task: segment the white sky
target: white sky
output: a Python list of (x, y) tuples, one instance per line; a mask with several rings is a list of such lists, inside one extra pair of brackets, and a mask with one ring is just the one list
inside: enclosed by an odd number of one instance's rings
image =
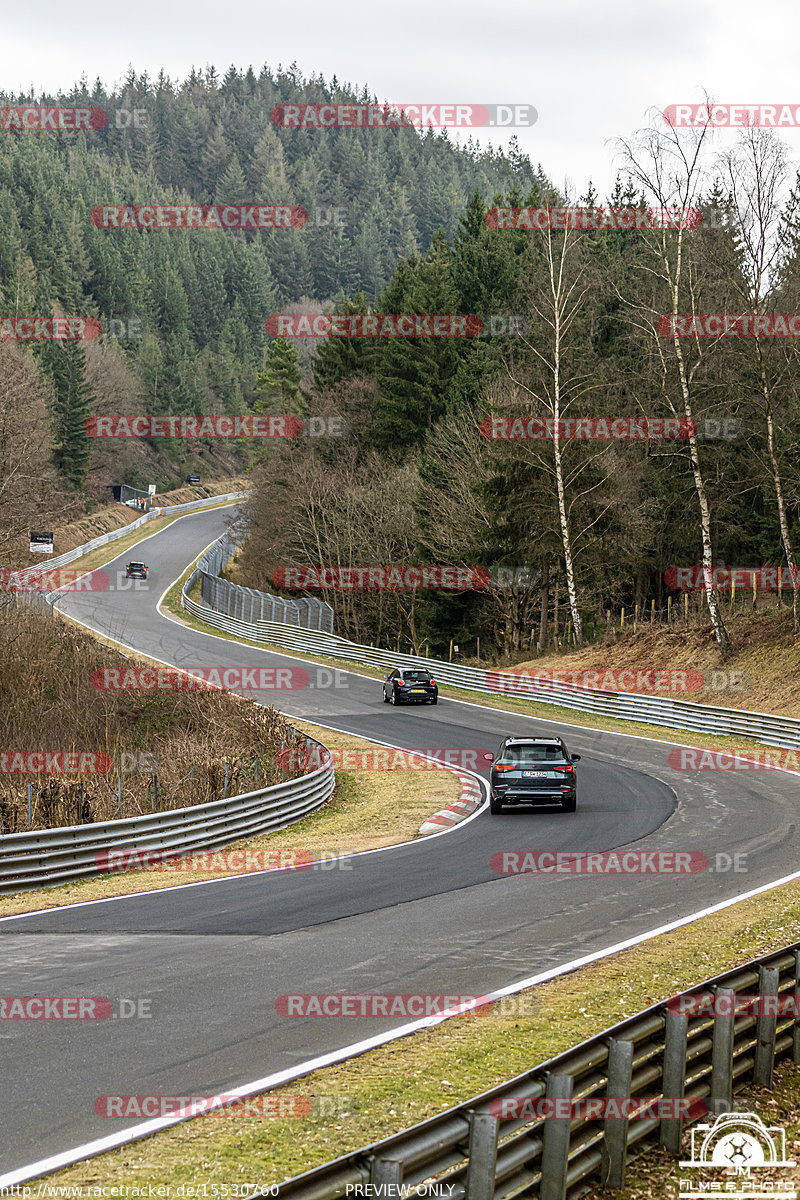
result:
[[(800, 10), (796, 0), (774, 0), (759, 6), (748, 0), (622, 0), (611, 3), (588, 0), (404, 0), (395, 4), (309, 0), (224, 3), (214, 0), (163, 0), (153, 7), (121, 3), (72, 8), (54, 0), (37, 0), (35, 6), (5, 5), (0, 53), (0, 90), (66, 90), (84, 73), (109, 85), (122, 78), (129, 65), (154, 76), (162, 66), (173, 79), (182, 79), (191, 68), (213, 63), (221, 74), (230, 66), (297, 65), (304, 75), (315, 73), (367, 88), (382, 100), (437, 103), (530, 103), (539, 111), (537, 125), (516, 131), (522, 146), (560, 187), (568, 180), (580, 195), (591, 177), (602, 199), (614, 180), (612, 138), (631, 134), (646, 121), (649, 108), (702, 100), (703, 89), (719, 102), (800, 104), (800, 76), (796, 68)], [(794, 162), (800, 160), (800, 128), (782, 132)], [(476, 136), (505, 144), (508, 136), (485, 132)]]

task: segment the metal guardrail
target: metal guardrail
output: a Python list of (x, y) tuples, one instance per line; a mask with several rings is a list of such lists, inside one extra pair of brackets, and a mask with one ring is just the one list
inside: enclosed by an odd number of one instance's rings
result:
[(573, 1048), (500, 1085), (407, 1130), (364, 1147), (278, 1185), (278, 1194), (286, 1200), (334, 1200), (343, 1195), (398, 1197), (423, 1184), (451, 1200), (508, 1200), (519, 1195), (555, 1200), (583, 1193), (586, 1183), (623, 1187), (629, 1150), (657, 1144), (678, 1155), (685, 1122), (672, 1118), (590, 1120), (550, 1118), (499, 1120), (493, 1102), (511, 1098), (574, 1099), (653, 1097), (705, 1101), (711, 1114), (731, 1111), (735, 1096), (751, 1085), (771, 1087), (775, 1060), (789, 1057), (800, 1063), (800, 1021), (795, 1016), (735, 1015), (730, 998), (740, 993), (791, 996), (800, 991), (800, 942), (691, 988), (683, 997), (712, 992), (730, 1011), (712, 1016), (681, 1013), (675, 997), (645, 1010)]
[(712, 706), (659, 696), (592, 690), (533, 676), (469, 667), (418, 656), (396, 653), (358, 644), (338, 636), (267, 621), (250, 622), (228, 616), (190, 599), (188, 593), (197, 576), (196, 570), (184, 586), (181, 598), (182, 607), (192, 615), (213, 626), (257, 642), (273, 644), (302, 653), (344, 659), (385, 670), (401, 667), (423, 666), (435, 674), (438, 682), (479, 693), (503, 696), (598, 714), (614, 718), (706, 733), (717, 736), (737, 736), (755, 740), (766, 745), (800, 748), (800, 720), (766, 713)]
[(331, 633), (333, 628), (333, 610), (331, 605), (316, 598), (290, 600), (268, 593), (238, 585), (220, 577), (220, 572), (235, 552), (237, 545), (228, 535), (224, 535), (202, 555), (183, 589), (188, 592), (197, 580), (201, 580), (201, 602), (207, 608), (233, 619), (251, 622), (266, 620), (277, 624)]
[[(328, 757), (325, 765), (304, 776), (217, 801), (138, 817), (0, 836), (0, 894), (26, 891), (108, 873), (107, 853), (114, 850), (189, 852), (224, 847), (240, 839), (286, 827), (324, 804), (333, 792), (335, 781), (332, 757)], [(306, 738), (306, 745), (324, 748), (314, 739)]]

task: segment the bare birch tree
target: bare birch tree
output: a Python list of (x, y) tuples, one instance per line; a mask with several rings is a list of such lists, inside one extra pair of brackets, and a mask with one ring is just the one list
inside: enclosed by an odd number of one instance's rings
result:
[[(738, 253), (737, 270), (731, 273), (731, 284), (737, 290), (744, 312), (760, 315), (772, 308), (775, 285), (788, 252), (786, 230), (797, 219), (800, 202), (795, 194), (790, 194), (790, 182), (786, 148), (771, 130), (748, 127), (742, 133), (736, 146), (721, 158), (730, 200)], [(754, 357), (766, 434), (768, 470), (775, 496), (781, 541), (792, 584), (794, 634), (800, 633), (799, 586), (796, 561), (788, 522), (784, 486), (776, 437), (776, 396), (784, 384), (790, 368), (797, 365), (795, 353), (772, 341), (765, 343), (755, 322), (753, 337), (745, 339), (747, 351)]]
[[(684, 344), (675, 317), (681, 314), (696, 314), (703, 272), (693, 251), (693, 233), (681, 219), (672, 220), (670, 214), (686, 214), (699, 206), (707, 186), (705, 157), (709, 126), (685, 131), (669, 126), (658, 113), (655, 127), (641, 130), (632, 142), (621, 138), (618, 143), (625, 169), (650, 202), (667, 215), (662, 228), (637, 233), (644, 245), (646, 284), (643, 297), (617, 293), (638, 330), (650, 339), (660, 368), (662, 398), (672, 414), (685, 417), (689, 460), (699, 510), (703, 576), (706, 601), (716, 641), (723, 656), (730, 652), (730, 641), (723, 619), (718, 593), (714, 586), (711, 506), (701, 464), (697, 433), (694, 382), (705, 353), (700, 338)], [(673, 317), (671, 341), (659, 332), (659, 318), (667, 316)], [(661, 306), (663, 299), (669, 307), (666, 314)]]

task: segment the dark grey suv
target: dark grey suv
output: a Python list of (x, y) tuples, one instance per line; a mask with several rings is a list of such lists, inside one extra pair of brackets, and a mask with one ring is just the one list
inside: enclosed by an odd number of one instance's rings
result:
[(582, 757), (578, 754), (570, 755), (563, 739), (557, 736), (539, 737), (508, 736), (501, 745), (490, 773), (490, 809), (493, 814), (501, 813), (504, 806), (558, 804), (563, 811), (572, 812), (576, 811), (577, 779), (574, 764)]

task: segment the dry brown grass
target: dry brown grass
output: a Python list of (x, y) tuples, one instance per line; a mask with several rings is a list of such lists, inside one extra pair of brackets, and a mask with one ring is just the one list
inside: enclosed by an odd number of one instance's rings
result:
[[(252, 789), (255, 778), (255, 758), (258, 754), (260, 782), (279, 782), (282, 776), (277, 756), (282, 743), (292, 743), (291, 726), (279, 712), (214, 689), (176, 691), (108, 690), (93, 686), (94, 671), (129, 666), (132, 662), (70, 623), (25, 606), (5, 606), (0, 618), (0, 709), (3, 715), (1, 753), (37, 751), (88, 752), (104, 756), (95, 763), (101, 771), (78, 778), (66, 774), (33, 776), (34, 829), (138, 815), (154, 810), (153, 765), (157, 764), (160, 810), (223, 798), (225, 763), (229, 763), (228, 795)], [(4, 774), (0, 772), (0, 834), (28, 829), (27, 776), (7, 771), (20, 768), (7, 760)], [(118, 808), (117, 773), (123, 775), (122, 812)], [(124, 774), (121, 755), (138, 756), (126, 760)]]

